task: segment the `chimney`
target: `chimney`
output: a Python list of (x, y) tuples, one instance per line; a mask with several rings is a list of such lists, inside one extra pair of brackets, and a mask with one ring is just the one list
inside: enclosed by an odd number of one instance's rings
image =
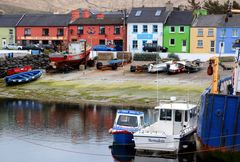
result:
[(82, 17), (87, 19), (88, 18), (90, 17), (90, 11), (88, 9), (84, 9), (86, 10), (83, 10)]
[(179, 5), (178, 7), (179, 11), (184, 11), (185, 10), (185, 6), (183, 5)]
[(173, 3), (170, 1), (169, 1), (165, 4), (166, 10), (167, 11), (173, 11)]
[(75, 9), (77, 10), (72, 10), (71, 13), (71, 22), (72, 22), (78, 19), (79, 17), (80, 19), (80, 13), (79, 9)]
[(104, 14), (102, 13), (100, 13), (96, 15), (96, 18), (99, 19), (104, 19)]

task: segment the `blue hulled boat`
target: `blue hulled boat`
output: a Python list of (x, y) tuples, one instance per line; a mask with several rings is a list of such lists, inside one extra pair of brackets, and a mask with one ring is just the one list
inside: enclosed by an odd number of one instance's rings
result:
[(7, 85), (13, 85), (23, 83), (30, 82), (35, 80), (39, 78), (40, 78), (43, 73), (42, 70), (31, 70), (33, 71), (24, 72), (20, 73), (5, 77), (5, 81)]
[(122, 144), (134, 144), (133, 138), (133, 134), (142, 128), (144, 124), (144, 113), (142, 112), (130, 110), (118, 110), (117, 113), (114, 123), (113, 128), (109, 130), (113, 137), (113, 143)]
[(227, 77), (218, 81), (218, 58), (215, 58), (209, 61), (213, 66), (213, 70), (210, 70), (210, 73), (213, 74), (213, 81), (212, 86), (208, 88), (202, 93), (201, 98), (201, 103), (199, 117), (197, 133), (196, 139), (198, 148), (200, 151), (202, 150), (206, 151), (207, 150), (230, 152), (240, 152), (240, 40), (234, 45), (239, 45), (239, 48), (237, 48), (238, 55), (235, 68), (232, 77)]

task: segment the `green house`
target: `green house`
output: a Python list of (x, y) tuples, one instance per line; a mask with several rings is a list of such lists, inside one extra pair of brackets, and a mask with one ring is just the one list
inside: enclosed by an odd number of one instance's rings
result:
[(163, 46), (168, 48), (168, 52), (171, 53), (189, 53), (190, 51), (190, 29), (194, 16), (192, 11), (172, 11), (167, 20), (164, 27), (164, 37)]
[(20, 20), (22, 16), (23, 15), (0, 15), (0, 49), (4, 48), (8, 44), (14, 44), (16, 39), (15, 32), (15, 27)]

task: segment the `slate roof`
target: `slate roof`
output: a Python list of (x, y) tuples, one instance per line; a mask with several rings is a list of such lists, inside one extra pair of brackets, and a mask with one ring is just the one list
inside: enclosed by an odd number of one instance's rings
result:
[[(127, 23), (165, 23), (167, 19), (167, 18), (170, 13), (168, 10), (167, 12), (165, 7), (143, 7), (141, 8), (133, 8), (131, 11), (129, 16), (127, 20)], [(159, 10), (161, 10), (161, 12), (160, 16), (155, 16), (155, 13)], [(135, 16), (137, 12), (138, 11), (142, 11), (141, 15), (139, 16)]]
[(171, 26), (185, 25), (190, 26), (192, 24), (194, 17), (193, 12), (191, 11), (172, 11), (167, 20), (166, 25)]
[(97, 19), (97, 15), (93, 14), (88, 18), (80, 18), (70, 24), (75, 25), (116, 25), (123, 24), (123, 15), (121, 14), (105, 14), (103, 19)]
[(196, 19), (195, 20), (192, 25), (194, 27), (219, 27), (224, 19), (225, 17), (225, 15), (208, 15), (204, 16), (201, 16)]
[(22, 15), (0, 15), (0, 27), (15, 27), (19, 21), (21, 19)]
[(224, 15), (221, 22), (219, 26), (222, 27), (240, 27), (240, 15), (237, 14), (233, 15), (234, 16), (228, 18), (228, 22), (226, 24), (225, 21), (225, 17), (227, 16)]
[(26, 14), (22, 19), (17, 26), (28, 26), (32, 27), (39, 26), (51, 26), (55, 27), (62, 26), (68, 26), (69, 22), (70, 22), (71, 16), (70, 14)]

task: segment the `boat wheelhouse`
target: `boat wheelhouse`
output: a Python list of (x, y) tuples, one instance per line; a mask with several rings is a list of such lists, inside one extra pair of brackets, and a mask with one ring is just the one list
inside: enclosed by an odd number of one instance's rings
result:
[(133, 133), (136, 132), (142, 128), (144, 124), (144, 113), (142, 112), (131, 110), (118, 110), (117, 113), (114, 123), (113, 127), (114, 128), (110, 129), (110, 132), (113, 136), (113, 143), (119, 143), (123, 144), (134, 143), (133, 138)]
[(134, 134), (135, 148), (138, 150), (163, 151), (172, 152), (177, 152), (190, 141), (191, 136), (196, 129), (197, 123), (197, 106), (193, 104), (190, 104), (186, 102), (182, 102), (174, 101), (177, 99), (172, 97), (170, 101), (161, 101), (159, 106), (155, 107), (158, 111), (159, 114), (158, 121), (145, 128), (142, 129)]

